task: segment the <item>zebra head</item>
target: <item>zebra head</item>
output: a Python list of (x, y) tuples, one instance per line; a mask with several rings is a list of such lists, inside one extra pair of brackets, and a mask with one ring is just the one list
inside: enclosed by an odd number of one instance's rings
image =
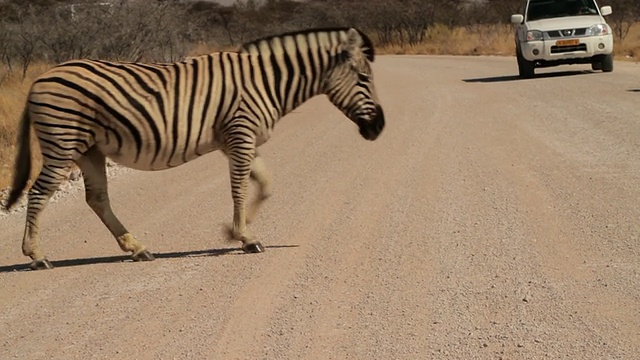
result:
[(385, 125), (384, 114), (378, 100), (373, 81), (373, 76), (370, 62), (374, 61), (374, 51), (372, 43), (368, 37), (354, 28), (346, 30), (346, 35), (341, 45), (341, 51), (338, 56), (339, 60), (326, 76), (323, 86), (324, 92), (332, 103), (338, 108), (350, 119), (358, 125), (360, 134), (367, 140), (375, 140), (381, 133)]

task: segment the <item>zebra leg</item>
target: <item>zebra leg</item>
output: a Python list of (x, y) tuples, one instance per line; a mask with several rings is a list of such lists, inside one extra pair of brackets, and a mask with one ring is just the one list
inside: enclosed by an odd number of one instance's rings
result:
[(120, 247), (123, 251), (132, 253), (131, 258), (135, 261), (149, 261), (154, 260), (153, 255), (147, 250), (145, 245), (141, 244), (133, 235), (131, 235), (114, 214), (111, 208), (108, 193), (106, 170), (106, 161), (105, 157), (97, 148), (93, 147), (80, 158), (76, 162), (82, 171), (84, 180), (86, 201), (87, 203), (113, 235), (116, 239)]
[(245, 253), (259, 253), (264, 251), (264, 247), (260, 242), (256, 241), (246, 226), (247, 222), (246, 203), (247, 193), (252, 165), (254, 158), (255, 148), (246, 148), (254, 144), (241, 143), (234, 146), (230, 146), (226, 152), (228, 157), (229, 163), (231, 183), (231, 189), (234, 206), (233, 227), (231, 231), (231, 238), (243, 242), (242, 248)]
[(263, 160), (257, 151), (256, 152), (255, 157), (253, 161), (250, 174), (250, 178), (259, 184), (259, 193), (250, 206), (247, 213), (247, 223), (251, 223), (256, 216), (259, 209), (262, 204), (271, 194), (271, 179)]
[(39, 226), (40, 216), (52, 196), (64, 180), (68, 177), (72, 163), (70, 159), (66, 162), (57, 161), (54, 165), (50, 159), (45, 156), (42, 168), (36, 180), (28, 193), (27, 216), (22, 246), (22, 251), (25, 256), (28, 256), (33, 260), (29, 267), (34, 270), (52, 269), (53, 267), (40, 248), (40, 241)]

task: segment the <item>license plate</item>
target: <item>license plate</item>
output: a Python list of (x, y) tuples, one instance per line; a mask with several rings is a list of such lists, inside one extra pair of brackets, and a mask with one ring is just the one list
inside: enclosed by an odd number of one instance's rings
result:
[(580, 43), (581, 42), (577, 39), (572, 39), (570, 40), (558, 40), (556, 43), (557, 46), (568, 46), (579, 45)]

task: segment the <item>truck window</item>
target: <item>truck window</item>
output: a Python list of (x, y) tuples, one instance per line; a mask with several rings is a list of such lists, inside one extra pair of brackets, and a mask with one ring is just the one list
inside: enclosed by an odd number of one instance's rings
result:
[(594, 0), (531, 0), (529, 3), (526, 15), (527, 17), (527, 21), (531, 21), (549, 18), (553, 18), (570, 16), (591, 15), (597, 15), (598, 13), (597, 7)]

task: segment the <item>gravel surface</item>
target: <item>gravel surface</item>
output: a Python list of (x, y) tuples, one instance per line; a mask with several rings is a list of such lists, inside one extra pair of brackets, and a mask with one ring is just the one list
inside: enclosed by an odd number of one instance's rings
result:
[[(58, 191), (51, 198), (50, 202), (53, 203), (66, 196), (74, 193), (78, 191), (84, 191), (84, 187), (82, 179), (82, 174), (80, 170), (76, 168), (70, 174), (68, 180), (63, 183)], [(13, 213), (21, 213), (25, 211), (27, 204), (27, 195), (23, 196), (15, 206), (11, 210), (7, 211), (4, 206), (9, 195), (10, 187), (0, 190), (0, 218)], [(107, 159), (107, 176), (111, 179), (115, 179), (118, 175), (132, 171), (131, 169), (124, 167), (115, 163), (109, 159)]]
[(73, 191), (49, 206), (42, 221), (43, 247), (56, 268), (50, 271), (23, 271), (28, 262), (19, 249), (24, 225), (24, 210), (0, 217), (0, 359), (441, 359), (637, 359), (640, 346), (640, 64), (617, 63), (613, 74), (593, 73), (585, 66), (550, 68), (535, 80), (516, 80), (515, 58), (489, 57), (381, 56), (374, 65), (379, 93), (385, 107), (387, 129), (375, 143), (359, 139), (358, 130), (322, 97), (314, 99), (285, 119), (261, 152), (274, 176), (274, 192), (251, 228), (268, 249), (261, 255), (245, 255), (222, 235), (222, 226), (231, 222), (232, 209), (226, 159), (217, 152), (175, 169), (159, 172), (124, 171), (110, 182), (112, 204), (120, 219), (158, 256), (155, 262), (137, 263), (126, 261), (113, 238), (85, 203), (82, 191)]

